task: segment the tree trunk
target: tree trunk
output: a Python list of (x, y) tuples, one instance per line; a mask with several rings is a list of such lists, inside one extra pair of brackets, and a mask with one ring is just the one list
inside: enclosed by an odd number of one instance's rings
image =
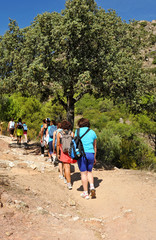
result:
[(72, 129), (74, 126), (74, 111), (75, 99), (73, 97), (73, 91), (71, 91), (68, 96), (67, 99), (67, 119), (72, 125)]

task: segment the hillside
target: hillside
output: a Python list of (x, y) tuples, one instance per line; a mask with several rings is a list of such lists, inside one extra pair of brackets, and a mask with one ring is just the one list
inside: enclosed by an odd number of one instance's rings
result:
[(148, 68), (156, 68), (156, 36), (156, 20), (154, 20), (151, 22), (146, 21), (142, 20), (144, 21), (139, 21), (137, 26), (141, 27), (147, 32), (148, 40), (146, 44), (147, 45), (143, 50), (142, 48), (141, 53), (144, 57), (144, 60), (143, 67)]

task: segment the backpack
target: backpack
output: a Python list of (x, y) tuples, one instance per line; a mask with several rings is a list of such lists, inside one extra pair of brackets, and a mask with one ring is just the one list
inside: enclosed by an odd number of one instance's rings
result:
[(62, 149), (64, 153), (68, 153), (70, 148), (70, 145), (72, 140), (71, 131), (61, 131), (60, 133), (62, 136), (61, 140), (62, 148)]
[(85, 156), (86, 157), (83, 146), (81, 139), (90, 131), (90, 129), (86, 129), (88, 130), (80, 137), (79, 133), (80, 131), (79, 127), (77, 130), (77, 136), (71, 141), (69, 154), (71, 158), (77, 160), (81, 158), (83, 156)]
[(23, 126), (21, 122), (18, 122), (17, 129), (23, 129)]
[(56, 132), (57, 127), (53, 125), (50, 127), (49, 133), (49, 137), (52, 138), (53, 138), (53, 134), (55, 130)]
[(27, 125), (25, 124), (23, 124), (23, 127), (24, 131), (27, 131)]

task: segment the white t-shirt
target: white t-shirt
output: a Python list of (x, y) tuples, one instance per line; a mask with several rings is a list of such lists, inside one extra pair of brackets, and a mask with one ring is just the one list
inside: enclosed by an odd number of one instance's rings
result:
[(15, 128), (15, 122), (14, 121), (10, 121), (10, 122), (9, 128), (12, 129), (10, 128)]

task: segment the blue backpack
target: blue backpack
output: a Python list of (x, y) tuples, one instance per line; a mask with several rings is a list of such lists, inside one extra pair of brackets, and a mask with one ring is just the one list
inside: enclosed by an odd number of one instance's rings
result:
[(78, 127), (77, 132), (77, 136), (73, 138), (70, 145), (69, 154), (69, 155), (72, 159), (77, 160), (81, 158), (83, 156), (87, 157), (86, 156), (86, 155), (84, 151), (83, 145), (81, 140), (90, 130), (91, 129), (87, 129), (87, 130), (80, 138), (79, 134), (80, 130)]
[(23, 124), (23, 127), (24, 131), (27, 131), (27, 125), (25, 124)]
[(52, 138), (53, 138), (53, 134), (55, 130), (56, 132), (57, 127), (53, 125), (50, 127), (49, 133), (49, 137)]

